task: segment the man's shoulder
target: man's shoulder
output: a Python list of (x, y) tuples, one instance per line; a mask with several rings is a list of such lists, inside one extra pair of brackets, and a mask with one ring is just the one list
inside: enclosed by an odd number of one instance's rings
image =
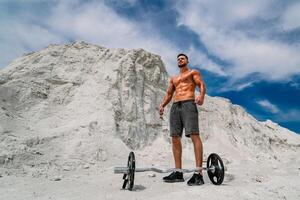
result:
[(191, 72), (191, 74), (195, 75), (196, 74), (200, 74), (200, 71), (196, 69), (192, 69)]
[(170, 81), (172, 81), (180, 76), (178, 75), (173, 75), (171, 76), (170, 77)]

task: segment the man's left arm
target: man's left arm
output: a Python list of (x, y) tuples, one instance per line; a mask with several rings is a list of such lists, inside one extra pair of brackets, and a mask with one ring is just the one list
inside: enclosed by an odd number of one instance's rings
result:
[(195, 101), (196, 104), (201, 105), (204, 103), (204, 99), (206, 92), (206, 87), (204, 81), (202, 79), (200, 72), (196, 70), (193, 70), (192, 75), (193, 75), (193, 79), (197, 86), (199, 87), (200, 91), (200, 95), (196, 96)]

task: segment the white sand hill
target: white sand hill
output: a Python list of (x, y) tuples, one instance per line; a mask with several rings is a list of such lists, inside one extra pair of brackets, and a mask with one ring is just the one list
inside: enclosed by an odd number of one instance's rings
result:
[[(185, 182), (170, 184), (162, 182), (162, 177), (166, 175), (150, 172), (136, 173), (135, 184), (132, 192), (121, 189), (122, 174), (113, 174), (113, 166), (126, 166), (128, 152), (135, 150), (137, 167), (144, 166), (173, 167), (173, 160), (169, 135), (168, 119), (169, 105), (163, 120), (159, 119), (158, 106), (164, 96), (169, 77), (160, 56), (149, 53), (142, 49), (109, 49), (82, 42), (76, 42), (68, 45), (51, 45), (43, 50), (25, 55), (0, 71), (0, 199), (10, 200), (17, 199), (162, 199), (300, 199), (300, 136), (270, 121), (260, 122), (247, 113), (243, 108), (223, 98), (206, 96), (204, 105), (199, 107), (199, 122), (204, 149), (204, 160), (212, 152), (218, 153), (222, 158), (227, 169), (224, 182), (221, 186), (212, 185), (205, 173), (205, 185), (197, 187), (188, 187)], [(183, 168), (194, 168), (194, 157), (192, 145), (188, 138), (183, 138)], [(186, 181), (193, 174), (184, 174)]]

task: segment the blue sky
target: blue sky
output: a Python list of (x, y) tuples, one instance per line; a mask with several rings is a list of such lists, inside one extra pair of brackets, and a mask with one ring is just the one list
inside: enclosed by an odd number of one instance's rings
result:
[(254, 0), (250, 1), (242, 0), (167, 0), (163, 1), (153, 0), (10, 0), (0, 0), (0, 68), (7, 66), (11, 61), (25, 53), (42, 49), (51, 43), (61, 44), (76, 40), (82, 40), (110, 48), (118, 47), (129, 48), (142, 48), (151, 52), (161, 55), (168, 71), (172, 75), (177, 73), (176, 56), (179, 52), (184, 52), (190, 56), (190, 67), (200, 69), (207, 86), (207, 91), (209, 95), (229, 98), (232, 102), (241, 105), (251, 114), (261, 121), (269, 119), (300, 134), (300, 8), (300, 0)]

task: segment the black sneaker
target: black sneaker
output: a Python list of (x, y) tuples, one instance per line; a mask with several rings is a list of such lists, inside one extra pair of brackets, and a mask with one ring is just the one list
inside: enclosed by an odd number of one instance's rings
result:
[(163, 177), (163, 181), (166, 182), (170, 183), (177, 182), (184, 182), (183, 175), (183, 173), (181, 172), (176, 171), (172, 172), (169, 176)]
[(201, 174), (195, 173), (194, 173), (192, 177), (191, 177), (187, 183), (189, 186), (202, 185), (204, 184), (203, 176)]

